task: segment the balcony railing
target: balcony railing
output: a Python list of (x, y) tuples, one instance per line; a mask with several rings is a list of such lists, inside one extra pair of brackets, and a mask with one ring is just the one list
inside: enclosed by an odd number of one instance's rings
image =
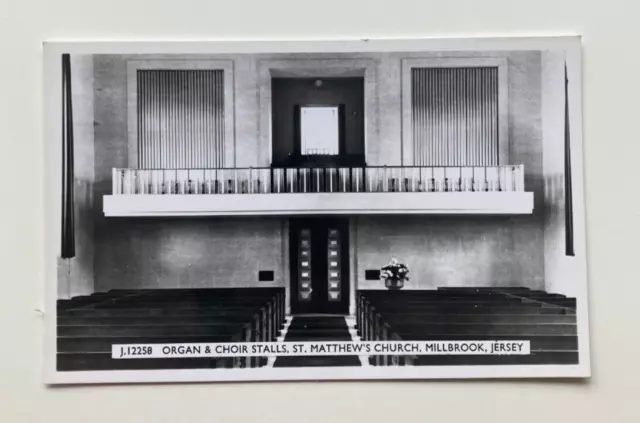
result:
[(524, 165), (508, 165), (484, 167), (397, 167), (391, 166), (371, 167), (309, 168), (235, 168), (213, 169), (113, 169), (113, 195), (129, 195), (252, 194), (287, 193), (327, 193), (450, 192), (524, 192)]

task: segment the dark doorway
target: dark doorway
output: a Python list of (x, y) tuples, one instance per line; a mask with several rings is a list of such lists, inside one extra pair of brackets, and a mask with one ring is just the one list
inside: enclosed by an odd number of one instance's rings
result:
[[(272, 165), (277, 166), (364, 166), (364, 77), (336, 77), (332, 78), (272, 78)], [(310, 114), (317, 116), (332, 112), (335, 117), (335, 131), (324, 136), (331, 139), (335, 134), (335, 142), (330, 141), (322, 146), (313, 145), (305, 147), (304, 132), (305, 112), (319, 112)], [(326, 125), (320, 127), (326, 130)]]
[(293, 314), (305, 314), (309, 313), (326, 314), (348, 314), (349, 304), (349, 270), (348, 219), (342, 218), (301, 218), (290, 220), (290, 252), (291, 274), (291, 310)]

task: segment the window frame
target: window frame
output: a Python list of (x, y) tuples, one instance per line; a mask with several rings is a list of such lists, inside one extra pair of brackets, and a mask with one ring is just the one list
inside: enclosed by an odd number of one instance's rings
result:
[(138, 122), (137, 109), (138, 103), (137, 70), (222, 70), (224, 85), (223, 101), (224, 105), (224, 148), (223, 167), (235, 167), (235, 144), (234, 91), (234, 69), (232, 60), (212, 60), (190, 59), (181, 60), (159, 59), (150, 59), (146, 60), (128, 60), (127, 65), (127, 104), (128, 126), (128, 168), (139, 168), (138, 155)]
[(401, 64), (402, 80), (402, 160), (402, 165), (414, 165), (413, 148), (413, 127), (412, 122), (413, 118), (412, 101), (412, 68), (445, 68), (468, 67), (497, 67), (498, 71), (498, 165), (509, 165), (510, 153), (508, 101), (509, 97), (508, 74), (508, 59), (503, 57), (457, 57), (455, 58), (409, 58), (403, 59)]

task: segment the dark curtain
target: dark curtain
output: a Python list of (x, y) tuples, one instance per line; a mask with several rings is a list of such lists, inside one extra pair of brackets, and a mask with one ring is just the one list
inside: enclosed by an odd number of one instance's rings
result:
[(73, 126), (72, 100), (71, 89), (71, 73), (70, 58), (69, 54), (62, 54), (62, 97), (63, 101), (62, 108), (62, 218), (61, 230), (62, 232), (61, 243), (61, 258), (71, 258), (75, 256), (74, 212), (74, 149)]
[(574, 242), (573, 219), (572, 184), (571, 160), (570, 143), (569, 105), (568, 86), (569, 82), (568, 80), (567, 67), (565, 62), (565, 147), (565, 218), (566, 246), (566, 256), (574, 256)]

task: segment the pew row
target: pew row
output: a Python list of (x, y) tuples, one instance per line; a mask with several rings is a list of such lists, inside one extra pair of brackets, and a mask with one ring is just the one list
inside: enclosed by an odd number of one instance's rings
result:
[(369, 357), (370, 365), (429, 365), (433, 366), (456, 365), (556, 364), (578, 364), (578, 343), (575, 298), (517, 287), (493, 288), (453, 288), (433, 290), (405, 290), (399, 291), (377, 290), (361, 290), (357, 292), (356, 305), (356, 328), (362, 340), (371, 341), (530, 341), (530, 355), (377, 355)]
[(283, 288), (224, 288), (217, 289), (114, 290), (71, 299), (58, 301), (57, 324), (57, 367), (59, 371), (138, 370), (163, 369), (242, 368), (265, 366), (267, 357), (199, 358), (153, 358), (111, 359), (112, 346), (120, 344), (218, 343), (231, 342), (274, 342), (279, 335), (285, 320), (285, 294)]

